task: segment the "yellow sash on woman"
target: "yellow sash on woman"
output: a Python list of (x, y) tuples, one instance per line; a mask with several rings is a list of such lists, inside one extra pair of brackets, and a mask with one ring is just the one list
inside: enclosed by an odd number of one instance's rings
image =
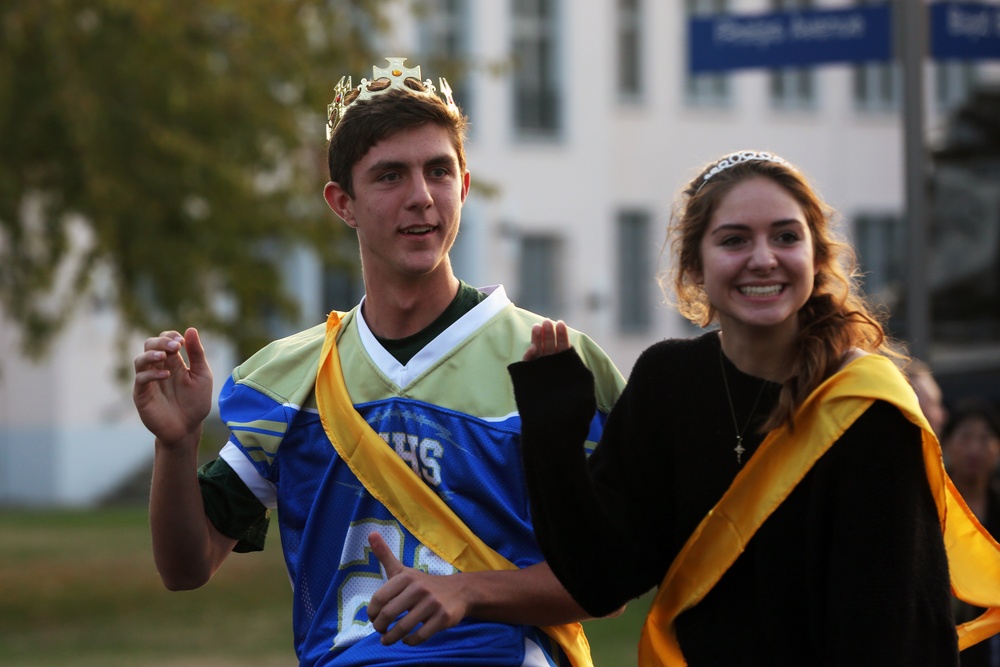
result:
[(938, 442), (921, 411), (916, 398), (903, 376), (887, 358), (872, 354), (858, 358), (822, 383), (804, 402), (795, 414), (795, 434), (783, 426), (770, 433), (721, 499), (696, 528), (668, 570), (646, 619), (639, 645), (639, 664), (643, 667), (678, 667), (687, 665), (677, 640), (675, 622), (677, 615), (699, 603), (742, 552), (756, 531), (818, 460), (876, 399), (892, 403), (912, 422), (921, 427), (925, 468), (941, 522), (954, 594), (962, 600), (989, 609), (982, 616), (958, 627), (959, 646), (964, 649), (1000, 631), (1000, 546), (976, 520), (946, 474)]
[[(318, 409), (325, 432), (340, 456), (369, 492), (380, 502), (422, 543), (459, 570), (465, 572), (518, 569), (515, 565), (488, 546), (446, 505), (369, 425), (354, 408), (343, 378), (336, 342), (341, 321), (340, 313), (332, 312), (328, 319), (326, 336), (320, 360), (315, 393)], [(565, 651), (574, 667), (593, 667), (589, 645), (580, 623), (541, 627)]]

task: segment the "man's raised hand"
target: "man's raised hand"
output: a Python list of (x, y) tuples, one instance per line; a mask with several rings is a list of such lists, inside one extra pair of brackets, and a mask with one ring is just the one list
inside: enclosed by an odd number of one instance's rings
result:
[[(183, 335), (175, 331), (167, 331), (145, 341), (144, 351), (134, 359), (135, 374), (133, 399), (143, 424), (164, 444), (177, 443), (199, 432), (202, 422), (210, 412), (212, 397), (212, 374), (197, 330), (189, 327)], [(181, 354), (186, 349), (188, 364)]]

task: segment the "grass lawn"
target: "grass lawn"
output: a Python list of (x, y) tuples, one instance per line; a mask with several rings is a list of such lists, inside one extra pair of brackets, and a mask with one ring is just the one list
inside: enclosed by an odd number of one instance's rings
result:
[[(152, 562), (146, 508), (140, 507), (78, 512), (0, 511), (0, 664), (9, 667), (107, 667), (233, 667), (247, 665), (258, 667), (295, 666), (290, 636), (291, 593), (278, 542), (273, 535), (264, 553), (233, 555), (208, 586), (193, 592), (171, 593), (163, 589)], [(586, 622), (585, 627), (591, 643), (596, 667), (634, 666), (638, 636), (649, 600), (638, 600), (620, 618)]]

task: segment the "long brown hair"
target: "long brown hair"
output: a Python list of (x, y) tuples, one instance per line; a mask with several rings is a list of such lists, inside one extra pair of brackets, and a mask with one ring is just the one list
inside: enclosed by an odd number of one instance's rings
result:
[[(762, 429), (766, 431), (785, 423), (791, 426), (795, 410), (813, 390), (838, 369), (854, 348), (881, 354), (900, 361), (904, 356), (887, 337), (883, 326), (884, 316), (871, 307), (862, 294), (856, 256), (852, 247), (838, 237), (834, 230), (835, 211), (822, 200), (799, 171), (780, 158), (731, 160), (719, 168), (731, 155), (708, 165), (682, 191), (668, 230), (668, 241), (673, 253), (673, 261), (668, 273), (661, 277), (661, 287), (671, 286), (679, 312), (698, 326), (705, 327), (718, 321), (717, 314), (701, 286), (694, 282), (690, 273), (702, 270), (700, 248), (702, 239), (720, 202), (736, 184), (753, 177), (767, 177), (782, 187), (800, 204), (813, 239), (816, 275), (812, 293), (798, 313), (799, 326), (791, 375), (782, 385), (778, 402)], [(743, 155), (770, 155), (747, 151)]]

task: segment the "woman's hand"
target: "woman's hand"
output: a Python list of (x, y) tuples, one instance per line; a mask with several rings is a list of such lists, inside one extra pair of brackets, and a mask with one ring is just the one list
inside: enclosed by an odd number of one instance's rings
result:
[(534, 325), (532, 329), (531, 343), (522, 360), (529, 361), (536, 358), (561, 352), (571, 348), (566, 324), (561, 320), (554, 322), (546, 318), (542, 323)]

